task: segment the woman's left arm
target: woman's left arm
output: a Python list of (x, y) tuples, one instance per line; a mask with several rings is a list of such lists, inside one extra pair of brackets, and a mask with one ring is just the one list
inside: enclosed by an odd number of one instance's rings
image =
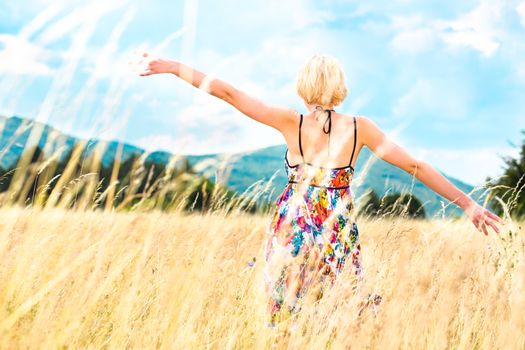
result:
[(285, 107), (269, 105), (258, 99), (240, 90), (223, 80), (207, 75), (200, 71), (182, 63), (174, 60), (162, 59), (148, 59), (149, 54), (144, 52), (143, 56), (148, 63), (147, 68), (139, 75), (148, 76), (153, 74), (168, 73), (173, 74), (197, 88), (201, 89), (212, 95), (225, 101), (230, 104), (244, 114), (257, 121), (272, 127), (282, 132), (295, 122), (295, 110)]
[(471, 220), (478, 230), (482, 231), (488, 236), (487, 225), (492, 227), (496, 233), (500, 233), (497, 223), (501, 223), (502, 219), (488, 210), (484, 208), (474, 201), (466, 194), (456, 187), (427, 162), (416, 159), (405, 150), (391, 140), (389, 140), (376, 124), (366, 117), (358, 117), (358, 127), (361, 143), (367, 146), (382, 159), (414, 176), (423, 183), (435, 192), (461, 207)]

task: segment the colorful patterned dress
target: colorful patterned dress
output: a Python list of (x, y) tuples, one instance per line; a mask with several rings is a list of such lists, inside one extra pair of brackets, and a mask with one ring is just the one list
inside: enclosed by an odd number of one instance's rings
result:
[(299, 126), (299, 145), (303, 162), (293, 166), (289, 164), (286, 151), (284, 158), (288, 179), (288, 183), (277, 200), (275, 210), (267, 228), (267, 238), (264, 251), (266, 263), (264, 272), (266, 288), (269, 298), (268, 306), (272, 325), (282, 316), (286, 317), (300, 309), (300, 305), (310, 286), (317, 286), (316, 292), (309, 291), (316, 301), (320, 299), (327, 285), (332, 285), (348, 260), (350, 264), (351, 272), (357, 279), (361, 278), (360, 248), (358, 227), (353, 216), (353, 203), (350, 183), (355, 169), (351, 165), (356, 145), (356, 122), (354, 116), (354, 147), (348, 166), (337, 168), (325, 168), (304, 161), (301, 142), (301, 127), (303, 120), (302, 114)]

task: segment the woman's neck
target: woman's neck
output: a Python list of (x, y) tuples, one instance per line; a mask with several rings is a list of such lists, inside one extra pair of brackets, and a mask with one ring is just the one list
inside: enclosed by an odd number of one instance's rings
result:
[(316, 110), (316, 108), (322, 107), (321, 108), (324, 110), (332, 110), (334, 109), (333, 105), (329, 105), (311, 104), (306, 104), (306, 106), (309, 112), (312, 112)]

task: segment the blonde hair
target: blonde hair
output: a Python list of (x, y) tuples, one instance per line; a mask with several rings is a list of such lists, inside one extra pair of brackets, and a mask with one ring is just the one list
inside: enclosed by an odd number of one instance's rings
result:
[(323, 106), (334, 105), (339, 105), (345, 98), (347, 94), (347, 89), (345, 85), (345, 75), (338, 62), (335, 58), (326, 55), (318, 54), (313, 55), (299, 71), (296, 83), (296, 89), (299, 96), (305, 100), (308, 104), (315, 104)]

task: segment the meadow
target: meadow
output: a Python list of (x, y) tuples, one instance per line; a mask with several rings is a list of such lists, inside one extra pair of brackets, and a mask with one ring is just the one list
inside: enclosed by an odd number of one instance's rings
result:
[[(263, 245), (268, 215), (216, 210), (205, 212), (128, 212), (71, 210), (56, 208), (28, 208), (12, 206), (0, 209), (0, 349), (7, 349), (406, 349), (525, 349), (525, 252), (523, 224), (508, 219), (500, 235), (483, 236), (467, 219), (441, 219), (423, 220), (376, 218), (358, 220), (361, 239), (364, 280), (355, 294), (345, 270), (336, 283), (318, 302), (305, 305), (293, 325), (287, 320), (274, 329), (267, 326), (266, 301), (263, 282)], [(375, 309), (369, 307), (358, 317), (358, 301), (368, 292), (380, 293), (383, 302)]]

